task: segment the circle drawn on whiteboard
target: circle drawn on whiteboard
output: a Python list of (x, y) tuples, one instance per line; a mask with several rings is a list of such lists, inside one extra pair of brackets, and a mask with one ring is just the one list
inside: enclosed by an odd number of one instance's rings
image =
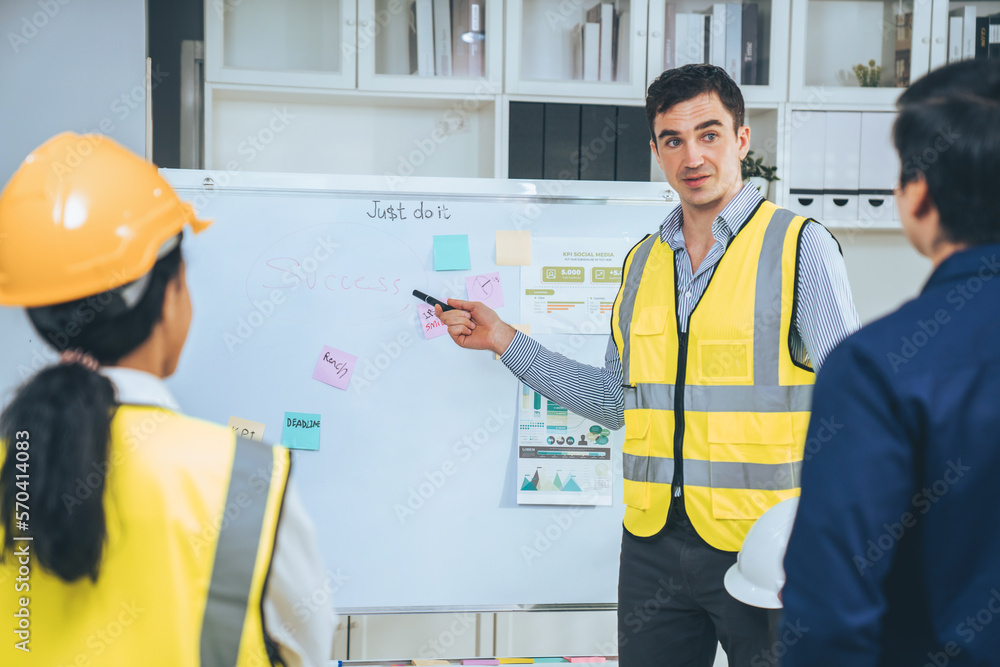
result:
[(374, 323), (395, 317), (413, 307), (410, 287), (425, 285), (426, 279), (423, 263), (414, 251), (400, 239), (379, 229), (351, 223), (332, 223), (299, 229), (274, 241), (254, 259), (246, 279), (247, 313), (258, 312), (264, 317), (304, 323), (337, 325)]

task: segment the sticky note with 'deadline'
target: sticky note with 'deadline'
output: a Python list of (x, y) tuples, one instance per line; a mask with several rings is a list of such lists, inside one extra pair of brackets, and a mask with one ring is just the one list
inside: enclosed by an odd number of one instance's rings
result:
[(435, 338), (447, 333), (447, 328), (435, 314), (434, 306), (429, 304), (421, 304), (418, 308), (418, 319), (425, 339)]
[(433, 240), (433, 247), (434, 267), (435, 271), (459, 270), (469, 270), (471, 265), (469, 249), (468, 235), (434, 235)]
[(310, 413), (285, 412), (281, 445), (290, 448), (317, 451), (320, 445), (320, 421), (321, 415)]
[(531, 265), (531, 236), (529, 230), (501, 230), (496, 232), (496, 265)]
[(467, 286), (468, 300), (481, 302), (493, 309), (504, 306), (504, 302), (502, 286), (500, 276), (498, 272), (467, 277), (466, 282)]
[(315, 379), (340, 389), (346, 390), (350, 382), (357, 360), (355, 356), (328, 346), (324, 346), (312, 376)]

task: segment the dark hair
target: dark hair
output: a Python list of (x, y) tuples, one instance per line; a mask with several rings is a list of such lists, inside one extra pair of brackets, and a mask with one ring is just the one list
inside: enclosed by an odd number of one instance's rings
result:
[(934, 70), (914, 82), (897, 100), (897, 107), (902, 108), (910, 104), (923, 102), (933, 98), (970, 95), (1000, 101), (1000, 62), (994, 59), (975, 59), (961, 61)]
[(743, 96), (739, 88), (724, 69), (710, 64), (689, 64), (678, 68), (665, 71), (650, 84), (647, 92), (645, 109), (651, 138), (656, 145), (654, 122), (656, 117), (676, 105), (694, 98), (705, 93), (714, 93), (733, 118), (734, 132), (744, 125), (745, 107)]
[[(893, 140), (901, 162), (900, 186), (904, 186), (922, 176), (927, 183), (929, 195), (939, 213), (942, 230), (946, 240), (955, 243), (978, 245), (1000, 242), (1000, 144), (1000, 92), (996, 85), (1000, 80), (1000, 62), (989, 68), (975, 67), (976, 71), (993, 70), (991, 85), (984, 76), (974, 81), (966, 77), (966, 87), (957, 87), (939, 74), (953, 68), (949, 66), (932, 73), (943, 84), (940, 89), (923, 86), (907, 101), (900, 100), (900, 112), (893, 129)], [(990, 97), (979, 95), (980, 91), (989, 93)], [(961, 70), (967, 73), (973, 68), (965, 67)]]
[[(11, 403), (0, 416), (0, 441), (7, 446), (0, 474), (0, 515), (4, 532), (3, 554), (12, 549), (18, 515), (24, 509), (16, 506), (18, 495), (27, 480), (32, 548), (39, 564), (68, 583), (85, 576), (96, 582), (106, 537), (106, 523), (103, 502), (105, 481), (109, 471), (110, 424), (117, 405), (113, 385), (106, 377), (75, 362), (46, 367), (20, 387)], [(56, 350), (77, 349), (90, 354), (102, 364), (112, 364), (141, 346), (161, 318), (166, 286), (179, 272), (181, 253), (179, 245), (154, 265), (145, 292), (132, 309), (127, 306), (119, 288), (94, 296), (57, 305), (28, 309), (29, 318), (39, 335)], [(27, 461), (17, 459), (17, 451), (29, 451)], [(28, 463), (22, 471), (18, 464)]]

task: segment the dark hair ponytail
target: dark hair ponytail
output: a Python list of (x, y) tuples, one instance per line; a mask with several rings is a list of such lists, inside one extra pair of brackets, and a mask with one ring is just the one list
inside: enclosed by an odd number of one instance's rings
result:
[[(43, 369), (19, 389), (13, 401), (0, 416), (0, 440), (6, 447), (0, 474), (0, 523), (4, 532), (3, 555), (14, 548), (13, 538), (26, 523), (38, 564), (69, 583), (85, 576), (96, 582), (107, 533), (103, 500), (105, 484), (110, 469), (109, 456), (111, 422), (117, 405), (113, 384), (104, 376), (80, 363), (64, 363)], [(76, 301), (28, 310), (29, 318), (42, 339), (53, 343), (57, 350), (78, 349), (93, 356), (100, 364), (111, 364), (128, 355), (146, 341), (161, 317), (166, 286), (179, 272), (181, 254), (179, 245), (155, 264), (141, 299), (130, 308), (120, 288)], [(20, 518), (27, 505), (29, 517)]]
[[(13, 544), (14, 528), (21, 523), (17, 518), (27, 508), (25, 521), (33, 538), (33, 550), (39, 564), (68, 582), (87, 576), (96, 581), (106, 530), (102, 498), (107, 468), (110, 424), (115, 404), (114, 388), (108, 379), (77, 362), (43, 369), (21, 389), (0, 420), (0, 438), (8, 445), (0, 476), (2, 491), (0, 503), (6, 540), (5, 549)], [(19, 508), (16, 502), (23, 488), (28, 500)], [(16, 458), (19, 451), (27, 452), (27, 457)]]

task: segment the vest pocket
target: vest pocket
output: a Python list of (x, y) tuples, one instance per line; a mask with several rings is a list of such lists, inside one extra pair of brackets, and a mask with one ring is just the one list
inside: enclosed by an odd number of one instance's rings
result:
[(701, 383), (752, 383), (752, 354), (753, 344), (752, 340), (702, 340), (698, 342), (698, 364), (695, 375)]
[(623, 501), (629, 506), (643, 510), (649, 509), (651, 489), (649, 482), (650, 452), (650, 434), (651, 410), (647, 409), (625, 410), (624, 417), (626, 431), (623, 446)]
[(629, 377), (631, 382), (652, 383), (673, 381), (673, 378), (667, 378), (668, 354), (676, 354), (676, 341), (668, 342), (665, 338), (668, 318), (673, 310), (667, 307), (657, 306), (642, 308), (638, 313), (631, 327), (631, 359), (643, 360), (640, 366), (630, 362)]
[(714, 519), (745, 520), (756, 520), (770, 507), (792, 494), (794, 482), (794, 464), (796, 460), (791, 415), (787, 413), (734, 413), (708, 413), (709, 484), (711, 488), (712, 510)]

